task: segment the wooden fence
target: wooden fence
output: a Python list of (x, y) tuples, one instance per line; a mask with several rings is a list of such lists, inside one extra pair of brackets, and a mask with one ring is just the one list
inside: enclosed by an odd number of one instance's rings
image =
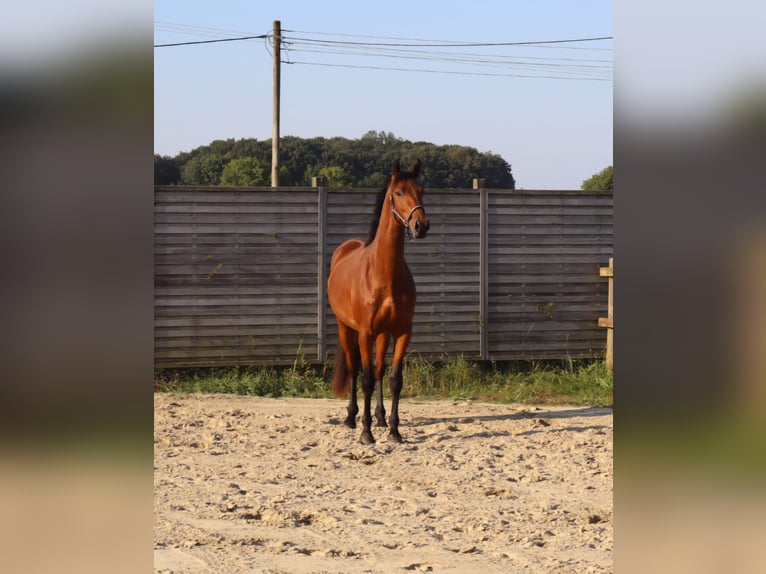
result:
[[(366, 236), (376, 191), (305, 188), (226, 188), (161, 186), (155, 188), (155, 367), (291, 363), (299, 356), (310, 362), (323, 362), (334, 353), (337, 343), (337, 327), (324, 291), (332, 252), (344, 239)], [(406, 245), (406, 257), (419, 291), (411, 353), (429, 358), (463, 357), (482, 360), (570, 358), (603, 356), (606, 336), (598, 321), (607, 312), (608, 284), (598, 273), (612, 255), (612, 194), (575, 191), (464, 190), (426, 190), (425, 205), (432, 226), (427, 238)]]

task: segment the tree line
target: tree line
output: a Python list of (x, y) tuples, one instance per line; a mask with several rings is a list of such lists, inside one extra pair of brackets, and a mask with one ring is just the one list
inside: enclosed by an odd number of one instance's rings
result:
[[(403, 166), (411, 166), (418, 158), (422, 160), (421, 181), (429, 188), (471, 188), (475, 178), (483, 178), (487, 188), (514, 189), (515, 183), (510, 164), (499, 155), (460, 145), (438, 145), (426, 142), (413, 142), (399, 138), (388, 132), (370, 131), (358, 139), (316, 137), (308, 139), (291, 136), (280, 137), (280, 186), (309, 186), (314, 176), (323, 176), (327, 187), (341, 188), (345, 187), (378, 188), (387, 183), (394, 160), (401, 157)], [(271, 140), (250, 139), (217, 140), (188, 152), (182, 152), (174, 157), (154, 155), (154, 182), (158, 185), (270, 186), (271, 164)]]

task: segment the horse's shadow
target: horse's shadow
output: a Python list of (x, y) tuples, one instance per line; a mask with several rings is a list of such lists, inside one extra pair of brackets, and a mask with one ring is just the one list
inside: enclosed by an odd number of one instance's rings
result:
[[(494, 422), (520, 420), (540, 420), (543, 428), (527, 430), (517, 433), (506, 430), (493, 431), (489, 430), (482, 430), (468, 436), (461, 435), (461, 438), (495, 438), (500, 437), (523, 436), (551, 432), (557, 433), (566, 432), (584, 432), (589, 430), (604, 431), (609, 427), (604, 425), (572, 426), (553, 428), (548, 428), (547, 419), (566, 419), (584, 417), (598, 417), (612, 414), (614, 409), (606, 407), (584, 407), (559, 410), (549, 410), (543, 409), (531, 411), (526, 410), (514, 413), (491, 415), (474, 415), (435, 417), (416, 417), (409, 425), (414, 428), (419, 428), (448, 423), (469, 424), (480, 422)], [(421, 431), (418, 438), (412, 437), (408, 442), (423, 442), (430, 433)], [(452, 439), (450, 434), (439, 438), (438, 442)]]

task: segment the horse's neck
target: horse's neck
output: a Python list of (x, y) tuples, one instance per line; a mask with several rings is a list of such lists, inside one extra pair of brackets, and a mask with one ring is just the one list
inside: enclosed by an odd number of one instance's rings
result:
[(400, 223), (395, 220), (387, 201), (382, 210), (377, 232), (375, 238), (369, 247), (375, 260), (374, 269), (384, 282), (393, 282), (404, 268), (404, 229)]

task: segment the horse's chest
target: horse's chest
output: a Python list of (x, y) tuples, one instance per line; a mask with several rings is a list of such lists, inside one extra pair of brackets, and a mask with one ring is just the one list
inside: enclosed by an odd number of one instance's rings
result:
[(375, 331), (388, 330), (398, 325), (403, 321), (407, 322), (412, 314), (411, 309), (411, 305), (406, 295), (387, 293), (378, 298), (377, 308), (373, 318), (373, 328)]

